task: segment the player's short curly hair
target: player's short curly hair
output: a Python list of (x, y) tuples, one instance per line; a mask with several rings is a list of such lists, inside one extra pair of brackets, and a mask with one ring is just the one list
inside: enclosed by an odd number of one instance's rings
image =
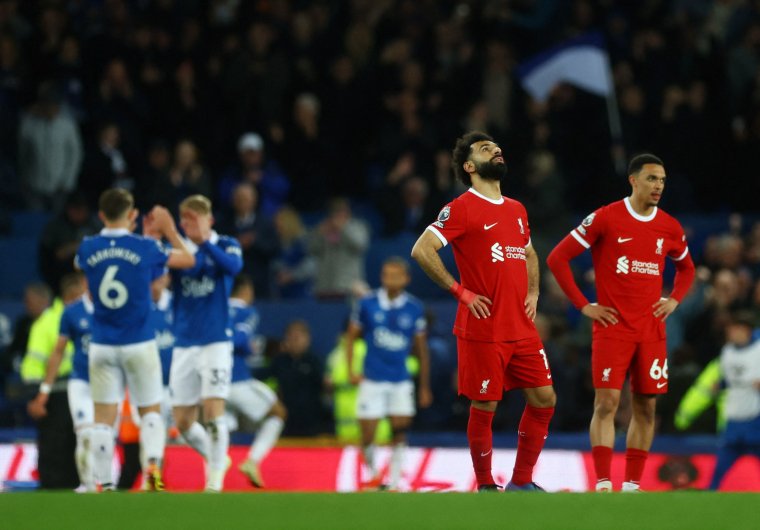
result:
[(457, 179), (467, 186), (472, 186), (472, 181), (470, 175), (464, 170), (463, 165), (469, 158), (472, 151), (471, 148), (474, 143), (482, 141), (493, 141), (492, 137), (486, 133), (479, 131), (472, 131), (467, 133), (458, 139), (452, 152), (452, 168)]
[(645, 164), (652, 164), (659, 165), (664, 167), (663, 161), (658, 157), (650, 153), (644, 153), (634, 156), (630, 161), (628, 167), (628, 175), (638, 174)]

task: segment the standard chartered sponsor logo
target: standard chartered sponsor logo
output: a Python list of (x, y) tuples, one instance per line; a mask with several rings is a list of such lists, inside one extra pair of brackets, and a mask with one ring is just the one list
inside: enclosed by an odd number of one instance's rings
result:
[(634, 273), (657, 276), (660, 276), (659, 264), (655, 262), (647, 262), (636, 260), (629, 260), (626, 256), (622, 256), (617, 260), (616, 267), (616, 274), (625, 274)]
[(399, 333), (395, 333), (383, 327), (379, 327), (374, 330), (373, 337), (375, 345), (383, 349), (396, 351), (397, 350), (405, 350), (408, 346), (408, 338)]
[(498, 261), (502, 262), (506, 259), (511, 259), (526, 260), (525, 248), (512, 246), (503, 246), (498, 243), (495, 243), (490, 247), (492, 262)]
[(623, 274), (628, 274), (630, 271), (630, 262), (626, 256), (622, 256), (617, 260), (616, 273), (618, 274), (622, 273)]
[(491, 247), (491, 252), (492, 262), (500, 261), (504, 262), (504, 254), (499, 243), (494, 243)]
[(207, 276), (204, 276), (200, 279), (196, 279), (189, 277), (183, 277), (181, 282), (182, 284), (182, 290), (183, 296), (198, 298), (207, 296), (215, 290), (215, 281)]

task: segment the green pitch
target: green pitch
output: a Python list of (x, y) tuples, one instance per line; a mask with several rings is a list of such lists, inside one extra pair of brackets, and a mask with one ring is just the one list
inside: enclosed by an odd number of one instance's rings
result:
[(721, 494), (701, 492), (673, 493), (613, 494), (572, 494), (506, 493), (492, 494), (432, 493), (404, 494), (382, 493), (341, 494), (266, 493), (182, 494), (162, 493), (81, 495), (70, 493), (8, 493), (0, 495), (0, 528), (9, 530), (96, 529), (224, 530), (233, 528), (274, 529), (331, 529), (371, 530), (428, 529), (487, 530), (496, 528), (584, 530), (721, 529), (739, 530), (760, 528), (758, 509), (760, 498), (757, 494)]

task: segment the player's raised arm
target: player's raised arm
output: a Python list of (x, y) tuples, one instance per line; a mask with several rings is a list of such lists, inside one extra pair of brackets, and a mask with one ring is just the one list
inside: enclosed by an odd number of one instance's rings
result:
[(210, 213), (206, 214), (202, 214), (189, 208), (184, 208), (181, 212), (183, 226), (186, 230), (190, 230), (196, 236), (194, 241), (200, 241), (199, 245), (217, 265), (220, 268), (227, 274), (231, 276), (236, 276), (243, 268), (242, 250), (237, 241), (231, 242), (225, 246), (221, 246), (212, 242), (212, 232), (211, 227), (213, 222), (213, 218)]
[(617, 323), (616, 312), (615, 308), (590, 303), (576, 284), (570, 265), (570, 261), (582, 253), (585, 249), (571, 231), (551, 252), (547, 258), (547, 265), (552, 272), (563, 291), (574, 306), (586, 316), (606, 327)]
[(195, 264), (195, 258), (185, 244), (184, 240), (180, 237), (173, 219), (166, 208), (156, 205), (146, 217), (147, 221), (146, 236), (148, 233), (155, 234), (159, 234), (166, 238), (172, 247), (171, 253), (167, 262), (168, 268), (181, 269), (185, 269), (192, 268)]

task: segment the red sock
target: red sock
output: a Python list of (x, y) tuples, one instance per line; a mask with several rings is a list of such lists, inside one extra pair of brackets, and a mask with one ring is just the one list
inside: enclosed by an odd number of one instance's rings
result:
[(606, 480), (610, 480), (611, 472), (611, 463), (613, 452), (612, 448), (600, 445), (600, 446), (592, 446), (592, 456), (597, 479), (597, 481)]
[(641, 479), (648, 454), (648, 451), (634, 448), (628, 448), (626, 451), (626, 463), (624, 479), (627, 482), (639, 483)]
[(512, 482), (517, 485), (523, 485), (531, 482), (534, 467), (547, 437), (549, 424), (554, 412), (554, 407), (540, 408), (526, 405), (518, 429), (518, 444), (515, 465), (513, 471)]
[(467, 433), (473, 465), (478, 485), (495, 484), (491, 471), (492, 453), (492, 421), (495, 413), (471, 407), (467, 429)]

